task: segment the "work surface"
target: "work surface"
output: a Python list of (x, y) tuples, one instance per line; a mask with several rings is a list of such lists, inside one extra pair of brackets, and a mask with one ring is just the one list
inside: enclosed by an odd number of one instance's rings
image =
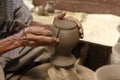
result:
[[(67, 10), (67, 15), (65, 16), (72, 16), (78, 19), (79, 20), (80, 20), (84, 30), (84, 38), (81, 40), (86, 41), (99, 44), (108, 46), (112, 46), (116, 44), (120, 35), (120, 34), (117, 30), (117, 27), (120, 23), (120, 17), (115, 15), (107, 14), (89, 14), (78, 12), (68, 12)], [(34, 13), (32, 13), (34, 20), (37, 21), (49, 24), (52, 24), (53, 23), (54, 15), (55, 17), (58, 13), (58, 11), (53, 14), (49, 14), (49, 16), (40, 16)]]

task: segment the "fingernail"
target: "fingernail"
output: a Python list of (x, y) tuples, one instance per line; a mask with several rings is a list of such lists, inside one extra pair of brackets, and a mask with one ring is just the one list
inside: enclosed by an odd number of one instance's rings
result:
[(55, 41), (58, 42), (60, 41), (59, 38), (54, 38)]
[(58, 43), (60, 41), (58, 37), (56, 40)]
[(85, 36), (83, 35), (79, 36), (82, 38)]
[(83, 33), (83, 29), (81, 29), (79, 30), (82, 35)]

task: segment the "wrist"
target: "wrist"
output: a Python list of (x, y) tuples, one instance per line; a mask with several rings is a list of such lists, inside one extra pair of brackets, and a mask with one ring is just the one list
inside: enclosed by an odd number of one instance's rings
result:
[(0, 45), (1, 43), (0, 48), (0, 55), (6, 52), (16, 48), (21, 47), (21, 43), (19, 41), (17, 37), (16, 39), (16, 35), (13, 35), (4, 39), (0, 40)]
[(18, 34), (14, 34), (12, 37), (14, 42), (14, 46), (15, 45), (18, 47), (22, 47), (23, 45), (23, 40)]

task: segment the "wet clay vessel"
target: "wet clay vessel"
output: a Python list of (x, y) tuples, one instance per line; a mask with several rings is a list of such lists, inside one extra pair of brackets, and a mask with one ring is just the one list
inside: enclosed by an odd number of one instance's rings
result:
[(55, 54), (51, 60), (52, 63), (57, 66), (64, 67), (70, 66), (74, 64), (76, 60), (76, 58), (71, 54), (71, 50), (78, 44), (79, 40), (79, 31), (76, 23), (72, 21), (66, 20), (55, 20), (53, 23), (53, 27), (52, 25), (51, 29), (53, 32), (55, 37), (56, 37), (60, 39), (60, 41), (57, 45), (56, 43), (55, 50)]

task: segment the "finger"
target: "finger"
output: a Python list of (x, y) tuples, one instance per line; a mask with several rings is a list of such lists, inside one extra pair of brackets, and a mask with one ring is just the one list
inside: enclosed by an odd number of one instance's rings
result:
[(80, 38), (83, 39), (84, 37), (83, 33), (81, 36), (80, 34)]
[(42, 25), (32, 26), (29, 27), (38, 27), (46, 29), (50, 29), (50, 26), (52, 25), (48, 24), (40, 24)]
[(39, 42), (40, 41), (45, 44), (49, 44), (52, 45), (50, 44), (54, 45), (54, 44), (59, 42), (59, 38), (50, 37), (42, 36), (39, 38)]
[(38, 36), (31, 34), (30, 33), (28, 37), (27, 35), (27, 40), (34, 41), (35, 41), (40, 44), (43, 45), (52, 45), (59, 42), (59, 39), (57, 38), (44, 36)]
[(67, 12), (63, 12), (59, 14), (53, 19), (55, 20), (59, 19), (63, 19), (65, 17), (66, 13)]
[(28, 33), (36, 35), (40, 35), (49, 36), (53, 36), (53, 33), (49, 30), (44, 28), (36, 27), (32, 28), (34, 27), (30, 27), (26, 30), (25, 31), (26, 35)]
[(83, 29), (82, 27), (80, 30), (79, 28), (80, 38), (82, 38), (84, 37)]
[(35, 46), (33, 47), (42, 46), (46, 46), (50, 45), (54, 46), (56, 44), (54, 43), (50, 43), (42, 41), (35, 41), (37, 40), (32, 41), (28, 40), (29, 41), (25, 44), (23, 45), (26, 46)]
[(66, 17), (67, 20), (70, 20), (76, 22), (79, 29), (80, 37), (81, 38), (83, 38), (84, 37), (83, 30), (82, 26), (78, 20), (70, 16), (71, 17)]

